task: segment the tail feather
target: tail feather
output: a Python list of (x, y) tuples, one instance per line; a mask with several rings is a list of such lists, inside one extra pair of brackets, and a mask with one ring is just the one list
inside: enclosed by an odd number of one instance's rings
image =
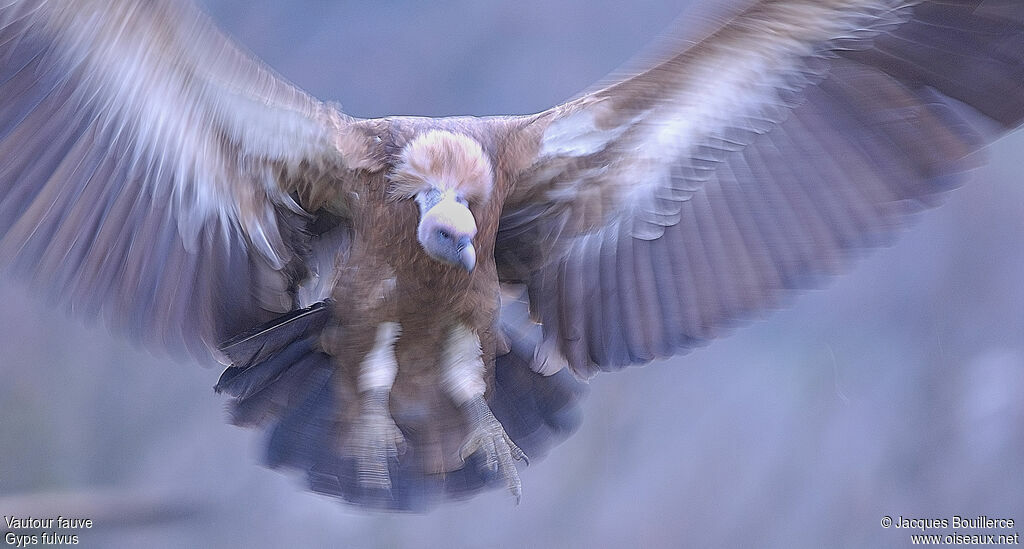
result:
[[(324, 302), (292, 313), (230, 340), (222, 350), (236, 363), (224, 371), (215, 389), (234, 397), (230, 405), (232, 422), (241, 426), (264, 428), (268, 435), (265, 458), (267, 466), (304, 471), (311, 490), (361, 505), (389, 510), (423, 511), (446, 499), (463, 499), (485, 489), (504, 486), (503, 479), (488, 473), (473, 455), (462, 468), (442, 473), (432, 472), (427, 445), (435, 443), (430, 438), (409, 429), (396, 417), (410, 448), (390, 465), (391, 491), (368, 490), (359, 483), (355, 460), (345, 452), (344, 442), (358, 416), (354, 414), (355, 390), (339, 391), (335, 375), (342, 375), (330, 357), (316, 347), (318, 335), (329, 319), (329, 309)], [(536, 352), (519, 344), (496, 360), (494, 389), (488, 397), (492, 411), (514, 441), (532, 458), (539, 457), (574, 431), (581, 420), (578, 405), (584, 387), (567, 370), (548, 377), (531, 370)]]
[(529, 361), (512, 353), (499, 358), (495, 373), (496, 381), (494, 394), (489, 404), (495, 416), (502, 424), (508, 434), (531, 459), (543, 456), (555, 444), (565, 439), (578, 428), (582, 420), (581, 412), (576, 403), (583, 394), (583, 385), (566, 368), (551, 376), (544, 376), (531, 370)]
[[(330, 368), (314, 368), (302, 382), (302, 397), (295, 405), (288, 408), (277, 423), (271, 430), (267, 446), (266, 460), (269, 467), (290, 466), (308, 470), (315, 466), (318, 449), (323, 447), (332, 448), (336, 445), (330, 443), (330, 436), (333, 430), (335, 404), (330, 382), (332, 375)], [(317, 355), (312, 355), (305, 360), (317, 360)]]

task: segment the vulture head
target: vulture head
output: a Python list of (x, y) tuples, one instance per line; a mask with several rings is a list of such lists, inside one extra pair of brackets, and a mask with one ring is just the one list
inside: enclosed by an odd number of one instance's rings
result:
[(419, 207), (420, 214), (416, 238), (426, 253), (435, 260), (462, 268), (471, 273), (476, 264), (476, 248), (473, 243), (477, 233), (477, 222), (471, 210), (471, 206), (479, 206), (490, 198), (493, 181), (491, 164), (478, 142), (466, 136), (444, 131), (434, 130), (416, 137), (403, 149), (398, 167), (392, 175), (393, 191), (401, 197), (413, 198)]

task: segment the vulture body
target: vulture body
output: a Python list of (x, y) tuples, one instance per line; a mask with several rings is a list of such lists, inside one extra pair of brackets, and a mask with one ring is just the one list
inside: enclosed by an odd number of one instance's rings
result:
[(682, 352), (719, 336), (730, 325), (773, 305), (784, 291), (801, 288), (841, 268), (854, 251), (882, 243), (909, 213), (933, 204), (977, 162), (976, 150), (1024, 120), (1024, 5), (1014, 0), (770, 0), (734, 2), (643, 70), (536, 115), (498, 117), (356, 119), (299, 91), (233, 45), (198, 12), (178, 1), (13, 0), (0, 8), (0, 263), (58, 296), (77, 314), (104, 320), (154, 349), (228, 365), (215, 389), (232, 396), (233, 422), (267, 429), (269, 465), (304, 470), (312, 489), (367, 506), (413, 511), (497, 485), (521, 494), (515, 461), (540, 454), (576, 427), (582, 378)]

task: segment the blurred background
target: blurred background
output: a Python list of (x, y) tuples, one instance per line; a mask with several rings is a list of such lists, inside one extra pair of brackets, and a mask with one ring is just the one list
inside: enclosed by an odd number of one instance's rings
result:
[[(261, 435), (225, 424), (224, 401), (211, 390), (220, 371), (158, 359), (98, 326), (83, 326), (19, 284), (0, 279), (0, 514), (93, 517), (96, 527), (79, 531), (80, 547), (279, 546), (398, 547), (671, 547), (676, 546), (881, 547), (909, 545), (909, 531), (881, 528), (881, 517), (950, 518), (953, 514), (1024, 519), (1024, 173), (1024, 131), (988, 148), (991, 164), (975, 173), (971, 184), (949, 195), (946, 206), (918, 217), (895, 246), (876, 252), (825, 288), (788, 300), (788, 306), (689, 356), (593, 379), (579, 433), (521, 471), (525, 494), (519, 507), (501, 490), (417, 516), (368, 513), (304, 491), (297, 479), (260, 467)], [(498, 2), (369, 2), (204, 0), (202, 4), (226, 31), (299, 86), (356, 116), (530, 113), (547, 108), (590, 86), (643, 50), (687, 8), (688, 2), (587, 0)]]

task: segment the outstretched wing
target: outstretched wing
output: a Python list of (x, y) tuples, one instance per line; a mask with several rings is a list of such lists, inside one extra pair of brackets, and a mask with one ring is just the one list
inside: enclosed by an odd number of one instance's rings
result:
[(1024, 119), (1024, 4), (1016, 0), (762, 0), (738, 9), (699, 39), (642, 73), (528, 119), (506, 142), (514, 183), (502, 215), (496, 252), (501, 280), (527, 284), (532, 314), (543, 324), (548, 371), (565, 364), (585, 376), (678, 353), (714, 338), (731, 324), (775, 303), (783, 290), (804, 287), (842, 266), (853, 251), (881, 243), (908, 213), (935, 203), (939, 193), (958, 183), (979, 147)]
[(363, 142), (347, 117), (301, 92), (238, 49), (187, 3), (174, 0), (16, 0), (0, 3), (0, 266), (10, 266), (86, 316), (101, 313), (112, 324), (153, 346), (206, 361), (222, 340), (294, 307), (296, 285), (308, 275), (305, 257), (310, 247), (311, 211), (323, 205), (326, 178), (363, 162)]

